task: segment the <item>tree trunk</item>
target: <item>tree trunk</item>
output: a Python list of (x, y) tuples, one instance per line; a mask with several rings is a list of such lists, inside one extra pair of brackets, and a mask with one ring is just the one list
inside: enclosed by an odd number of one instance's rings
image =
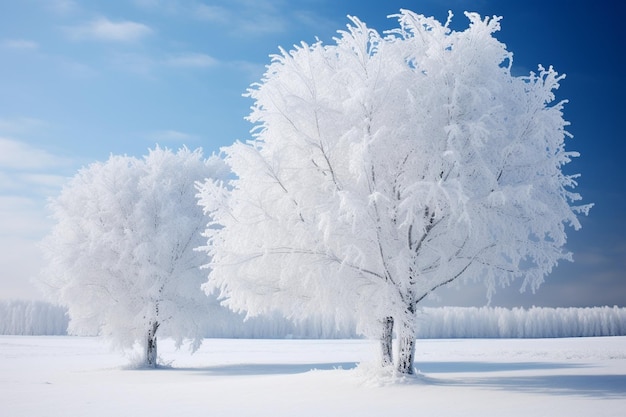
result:
[(415, 327), (410, 323), (402, 322), (398, 337), (398, 342), (399, 348), (397, 370), (400, 374), (410, 375), (414, 374), (414, 365), (413, 367), (415, 351), (416, 335)]
[(382, 322), (381, 347), (381, 362), (383, 367), (391, 366), (393, 363), (392, 340), (394, 321), (393, 317), (390, 316), (383, 319)]
[(157, 338), (156, 333), (160, 324), (157, 321), (150, 323), (147, 335), (146, 343), (145, 360), (146, 366), (153, 368), (157, 368)]

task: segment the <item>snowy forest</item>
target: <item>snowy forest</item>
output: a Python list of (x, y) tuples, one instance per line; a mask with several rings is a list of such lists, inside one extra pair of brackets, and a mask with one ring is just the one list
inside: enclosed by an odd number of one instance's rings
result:
[[(509, 309), (498, 307), (461, 307), (423, 308), (418, 324), (418, 339), (452, 338), (546, 338), (571, 337), (626, 336), (626, 308), (606, 307), (588, 308), (556, 308), (534, 307), (528, 309), (518, 308)], [(213, 321), (204, 328), (203, 335), (207, 338), (352, 338), (359, 337), (354, 330), (339, 330), (319, 320), (311, 319), (296, 324), (278, 315), (254, 318), (244, 321), (244, 316), (217, 305), (212, 313)], [(65, 308), (41, 301), (14, 301), (0, 301), (0, 335), (66, 335), (68, 322), (67, 312)]]

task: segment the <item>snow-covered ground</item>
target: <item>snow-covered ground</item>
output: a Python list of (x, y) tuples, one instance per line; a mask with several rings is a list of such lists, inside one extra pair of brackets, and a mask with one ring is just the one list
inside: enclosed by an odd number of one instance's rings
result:
[(376, 380), (371, 364), (377, 357), (376, 343), (362, 340), (291, 340), (207, 339), (197, 354), (191, 355), (184, 349), (176, 351), (170, 341), (160, 341), (160, 356), (171, 363), (170, 367), (154, 370), (139, 370), (128, 367), (129, 359), (111, 351), (96, 338), (16, 336), (0, 336), (0, 417), (99, 416), (291, 416), (482, 416), (623, 416), (626, 409), (626, 337), (539, 339), (455, 339), (418, 341), (416, 355), (421, 373), (418, 377), (393, 383), (382, 374)]

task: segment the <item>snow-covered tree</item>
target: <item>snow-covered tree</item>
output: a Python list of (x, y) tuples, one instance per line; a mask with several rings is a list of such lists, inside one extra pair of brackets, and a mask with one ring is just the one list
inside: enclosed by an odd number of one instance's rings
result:
[(101, 334), (122, 348), (131, 348), (137, 341), (143, 347), (146, 365), (154, 367), (157, 363), (157, 335), (174, 338), (180, 346), (186, 337), (193, 339), (191, 349), (196, 349), (201, 341), (204, 320), (209, 309), (209, 301), (200, 288), (206, 274), (198, 268), (206, 261), (205, 254), (193, 250), (204, 241), (201, 235), (208, 221), (197, 204), (195, 182), (209, 178), (221, 178), (226, 170), (223, 161), (215, 156), (205, 160), (200, 149), (193, 151), (183, 148), (177, 152), (157, 147), (142, 159), (126, 156), (112, 156), (105, 162), (96, 162), (80, 170), (50, 204), (56, 225), (42, 243), (47, 263), (41, 278), (41, 284), (52, 299), (68, 306), (70, 320), (69, 332), (75, 334)]
[(511, 75), (512, 55), (494, 36), (500, 20), (467, 13), (471, 25), (464, 31), (454, 31), (436, 20), (403, 9), (397, 16), (400, 27), (382, 35), (354, 17), (331, 45), (304, 43), (274, 56), (262, 80), (248, 91), (255, 104), (248, 119), (256, 125), (253, 140), (224, 148), (225, 158), (237, 178), (226, 185), (207, 181), (200, 190), (201, 203), (219, 227), (208, 228), (206, 249), (212, 258), (206, 290), (216, 290), (230, 308), (253, 315), (276, 309), (295, 319), (322, 313), (340, 323), (356, 316), (359, 333), (382, 339), (382, 364), (392, 364), (391, 334), (399, 336), (399, 355), (395, 369), (405, 375), (413, 372), (417, 304), (440, 287), (469, 280), (484, 282), (490, 296), (498, 286), (520, 279), (522, 288), (537, 289), (558, 261), (572, 259), (566, 248), (566, 226), (580, 228), (578, 215), (587, 213), (590, 205), (576, 206), (575, 176), (563, 174), (562, 167), (578, 154), (564, 150), (567, 124), (562, 113), (564, 102), (555, 102), (554, 92), (563, 78), (551, 66), (519, 78)]

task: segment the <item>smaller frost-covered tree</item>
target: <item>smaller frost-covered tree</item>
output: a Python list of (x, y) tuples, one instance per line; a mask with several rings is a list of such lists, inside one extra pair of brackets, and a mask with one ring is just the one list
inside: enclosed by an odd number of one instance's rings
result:
[(206, 319), (210, 308), (208, 299), (200, 289), (204, 274), (199, 268), (206, 260), (204, 255), (194, 250), (202, 241), (201, 233), (206, 226), (206, 219), (196, 200), (195, 182), (209, 178), (221, 178), (225, 172), (223, 161), (217, 157), (203, 158), (201, 150), (191, 151), (184, 147), (177, 152), (157, 147), (142, 159), (126, 156), (112, 156), (105, 162), (96, 162), (79, 171), (50, 203), (55, 225), (42, 244), (47, 264), (41, 276), (41, 283), (50, 298), (68, 306), (70, 321), (68, 331), (73, 334), (100, 334), (122, 348), (131, 348), (137, 341), (143, 347), (145, 366), (157, 367), (157, 335), (174, 338), (179, 347), (185, 338), (193, 338), (191, 348), (195, 351), (201, 342), (202, 320)]
[(254, 140), (225, 148), (226, 160), (237, 178), (229, 184), (231, 191), (213, 181), (203, 185), (201, 203), (219, 226), (208, 229), (206, 249), (212, 258), (207, 290), (216, 289), (229, 307), (253, 315), (276, 309), (295, 319), (322, 312), (340, 322), (355, 316), (360, 333), (381, 339), (383, 365), (392, 364), (391, 336), (395, 333), (400, 343), (396, 369), (402, 374), (412, 374), (419, 302), (442, 286), (468, 280), (484, 281), (488, 292), (522, 278), (522, 288), (536, 289), (558, 261), (572, 259), (565, 249), (566, 227), (580, 228), (578, 214), (586, 213), (590, 206), (576, 206), (575, 179), (560, 170), (577, 153), (565, 151), (566, 123), (562, 113), (564, 102), (555, 102), (554, 93), (563, 77), (549, 67), (519, 78), (511, 74), (512, 54), (492, 35), (499, 30), (499, 18), (484, 18), (467, 12), (470, 24), (466, 30), (454, 31), (436, 20), (404, 10), (397, 16), (400, 26), (383, 36), (354, 17), (347, 30), (340, 32), (333, 45), (303, 44), (273, 57), (262, 81), (248, 90), (254, 104), (249, 120), (257, 125)]

